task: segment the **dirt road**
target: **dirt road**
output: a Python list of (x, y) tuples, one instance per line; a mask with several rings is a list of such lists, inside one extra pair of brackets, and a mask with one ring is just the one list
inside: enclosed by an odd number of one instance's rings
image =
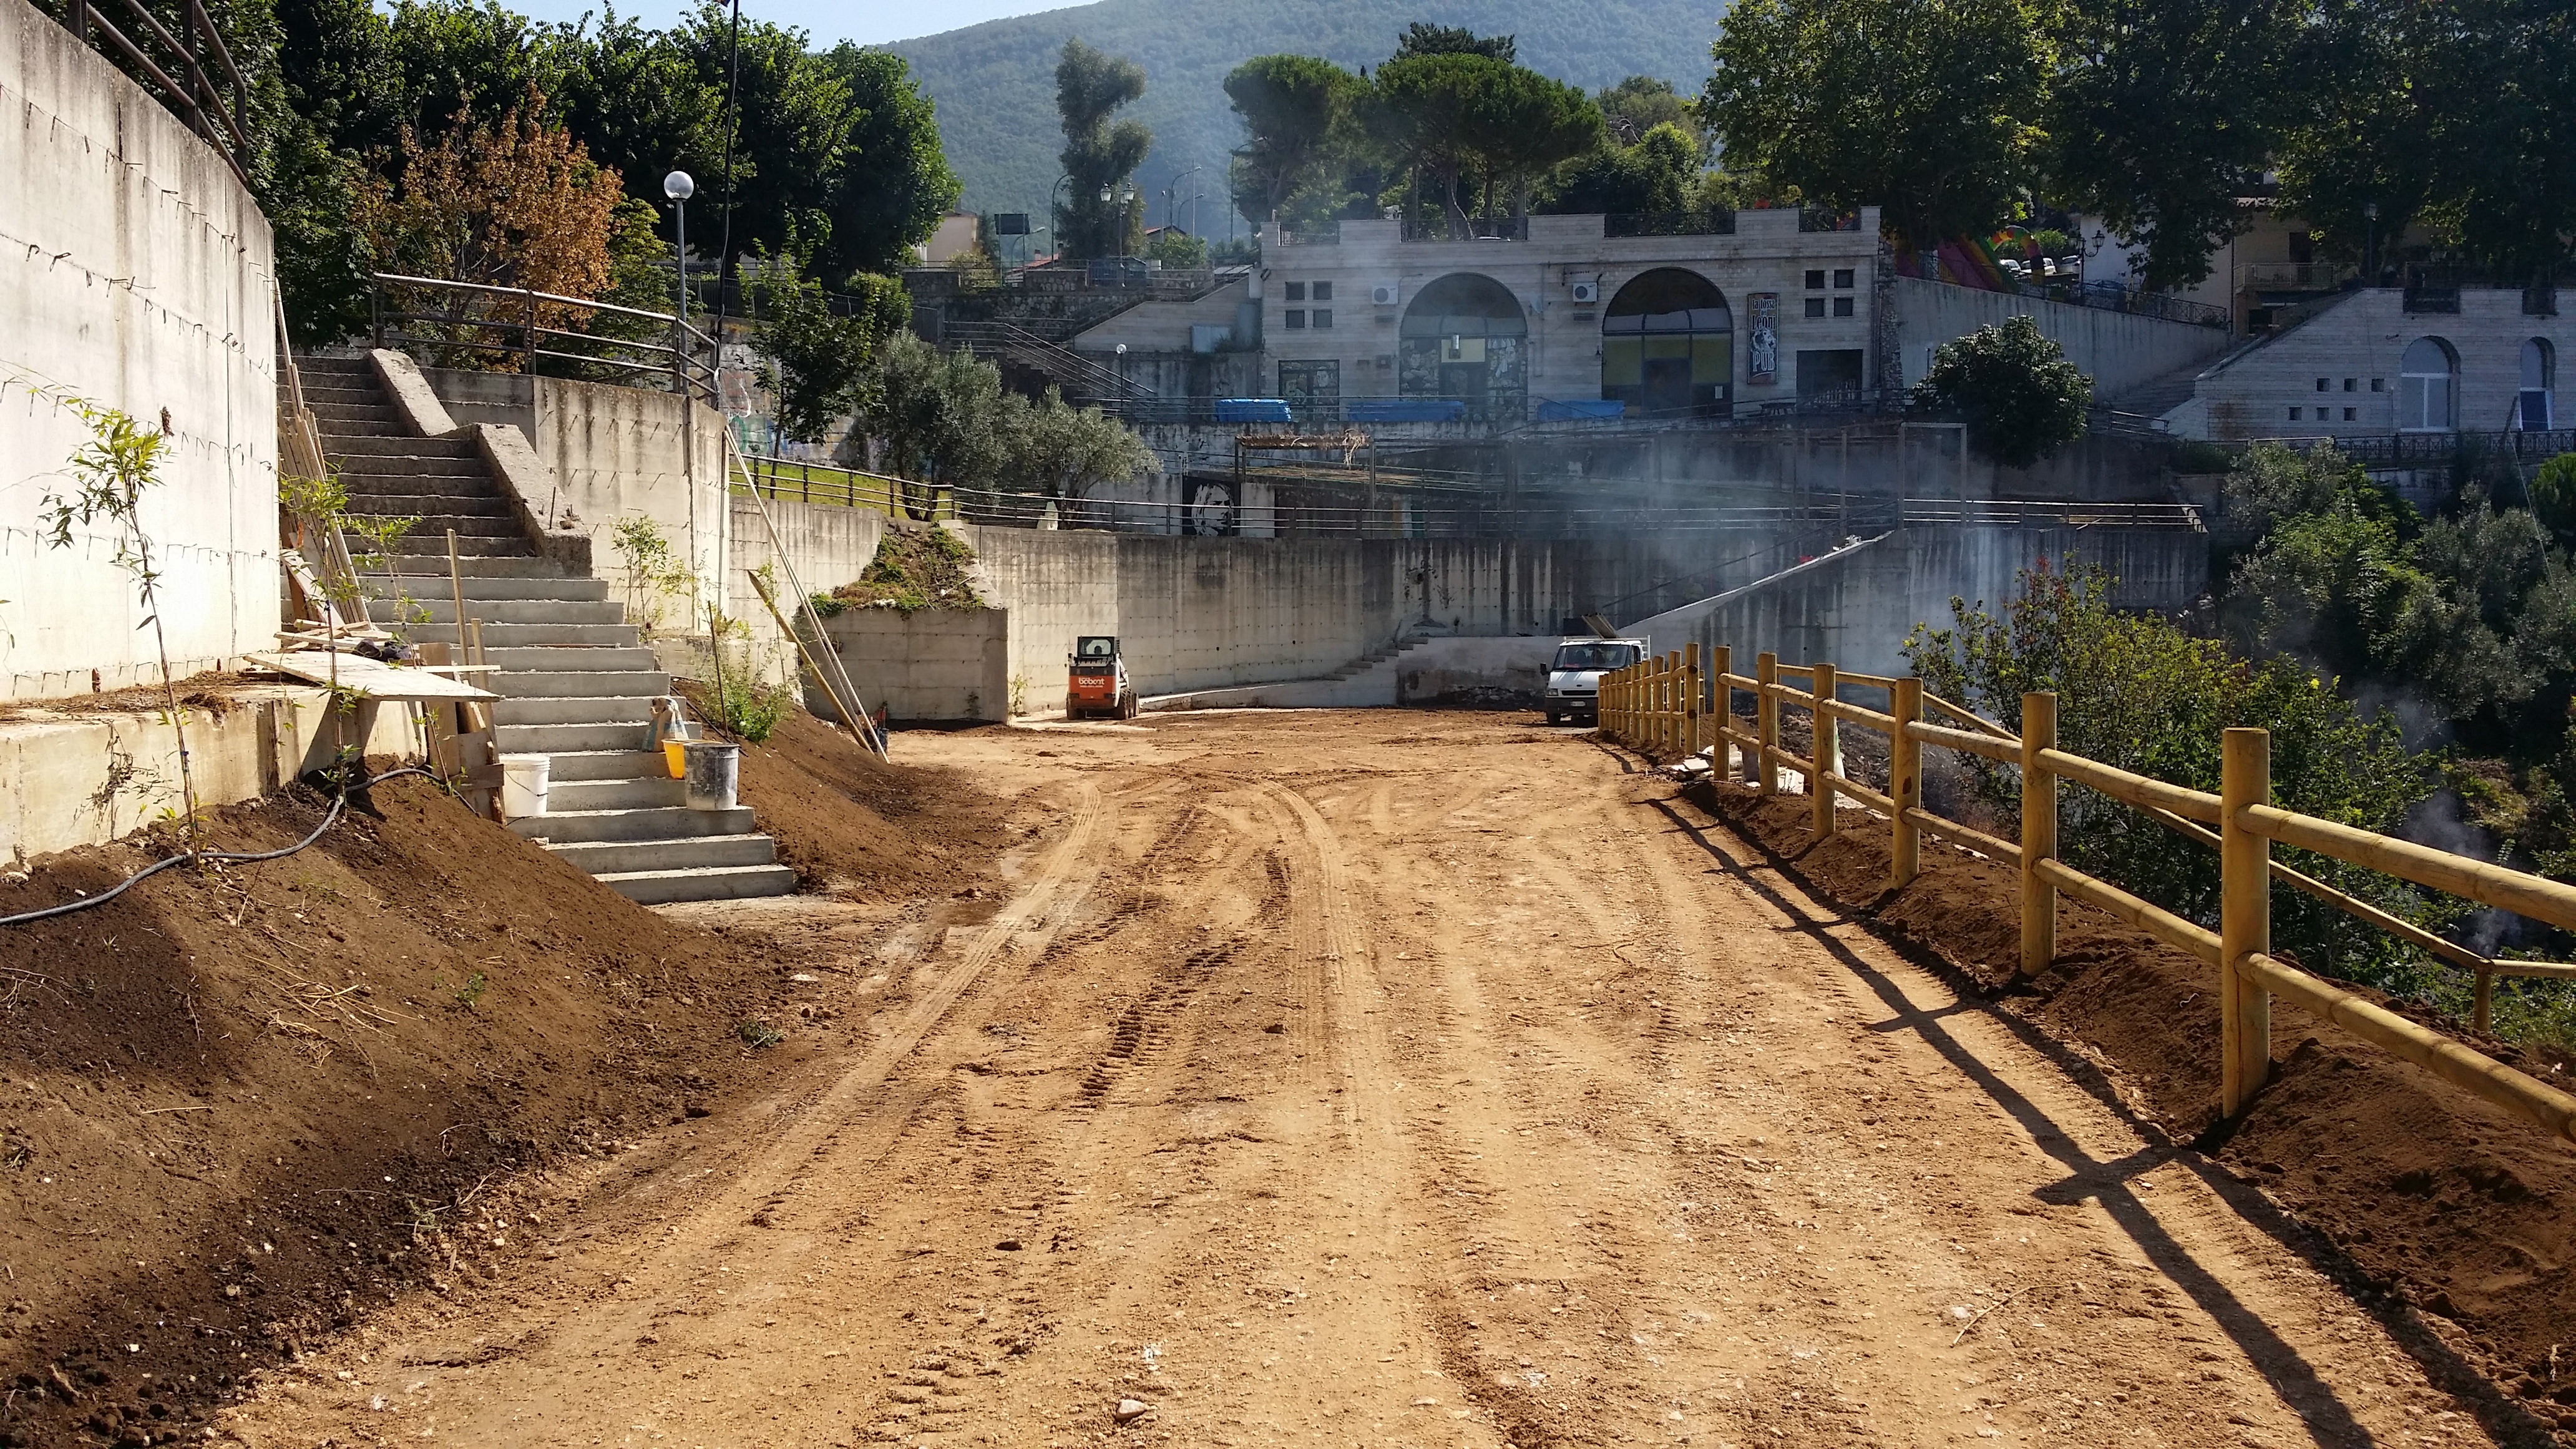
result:
[(1906, 1444), (2337, 1445), (2490, 1442), (2385, 1333), (2286, 1247), (2258, 1197), (2150, 1146), (2103, 1080), (1800, 894), (1733, 837), (1589, 738), (1492, 715), (1292, 714), (1174, 716), (1125, 725), (904, 737), (903, 750), (973, 771), (1035, 834), (1004, 866), (997, 894), (896, 911), (810, 902), (719, 909), (803, 952), (818, 1016), (789, 1089), (639, 1145), (587, 1177), (558, 1176), (550, 1222), (481, 1224), (504, 1244), (492, 1271), (395, 1307), (265, 1387), (229, 1427), (258, 1446), (433, 1440), (477, 1445), (1244, 1444)]

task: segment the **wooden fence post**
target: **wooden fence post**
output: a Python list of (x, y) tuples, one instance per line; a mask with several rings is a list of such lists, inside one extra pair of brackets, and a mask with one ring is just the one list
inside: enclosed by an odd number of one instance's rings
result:
[(2039, 874), (2038, 862), (2058, 856), (2056, 777), (2038, 763), (2039, 752), (2057, 747), (2056, 694), (2033, 691), (2022, 696), (2021, 891), (2022, 905), (2020, 973), (2026, 976), (2039, 974), (2053, 962), (2056, 930), (2056, 888)]
[(2269, 993), (2239, 967), (2249, 955), (2269, 953), (2270, 910), (2269, 841), (2238, 823), (2243, 806), (2270, 803), (2268, 731), (2252, 728), (2229, 728), (2223, 736), (2220, 826), (2222, 879), (2221, 936), (2222, 1114), (2236, 1117), (2269, 1076)]
[(1812, 797), (1813, 833), (1820, 839), (1835, 833), (1835, 790), (1828, 777), (1842, 773), (1839, 751), (1839, 720), (1829, 712), (1837, 691), (1836, 671), (1831, 663), (1819, 662), (1813, 665), (1812, 760), (1816, 770), (1808, 785)]
[(1682, 655), (1678, 650), (1667, 654), (1667, 665), (1663, 689), (1663, 701), (1665, 708), (1663, 723), (1663, 748), (1667, 754), (1678, 754), (1681, 719)]
[(1710, 734), (1713, 773), (1718, 779), (1728, 776), (1728, 751), (1732, 748), (1723, 732), (1732, 727), (1731, 689), (1725, 677), (1731, 670), (1731, 646), (1717, 644), (1709, 649), (1710, 703), (1713, 722)]
[(1778, 792), (1778, 770), (1776, 758), (1778, 739), (1778, 704), (1775, 692), (1778, 662), (1776, 652), (1762, 650), (1757, 656), (1756, 681), (1757, 788), (1763, 796), (1772, 796)]
[(1621, 679), (1625, 672), (1625, 666), (1604, 675), (1600, 682), (1596, 703), (1596, 727), (1601, 736), (1614, 740), (1618, 737), (1619, 725), (1618, 703)]
[(1668, 753), (1672, 742), (1671, 717), (1672, 697), (1676, 667), (1673, 655), (1668, 652), (1658, 656), (1650, 708), (1652, 712), (1650, 735), (1654, 748), (1661, 753)]
[(1683, 710), (1684, 754), (1696, 754), (1700, 746), (1703, 689), (1700, 658), (1701, 646), (1697, 640), (1686, 643), (1683, 679)]
[(1896, 807), (1892, 824), (1891, 857), (1891, 888), (1900, 889), (1909, 884), (1919, 870), (1919, 832), (1906, 813), (1922, 807), (1921, 744), (1906, 732), (1906, 727), (1922, 717), (1922, 681), (1917, 675), (1898, 678), (1892, 691), (1891, 712), (1896, 723), (1891, 733), (1890, 770), (1890, 794)]

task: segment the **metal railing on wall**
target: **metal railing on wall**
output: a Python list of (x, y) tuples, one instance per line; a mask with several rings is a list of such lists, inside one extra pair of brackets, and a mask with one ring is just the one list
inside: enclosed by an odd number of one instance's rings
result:
[[(247, 112), (247, 85), (229, 48), (201, 0), (185, 0), (178, 33), (138, 0), (115, 0), (116, 8), (129, 17), (136, 34), (129, 34), (90, 0), (63, 0), (62, 23), (86, 44), (104, 43), (104, 50), (122, 60), (130, 74), (156, 88), (163, 103), (221, 155), (243, 186), (248, 187), (247, 159), (252, 148), (240, 121)], [(137, 34), (151, 41), (157, 55), (136, 40)]]
[[(2020, 975), (2036, 975), (2056, 960), (2059, 896), (2089, 904), (2220, 971), (2221, 1114), (2236, 1118), (2269, 1075), (2270, 1002), (2274, 994), (2563, 1137), (2576, 1141), (2576, 1097), (2270, 954), (2271, 886), (2278, 881), (2324, 901), (2475, 977), (2474, 1029), (2489, 1028), (2494, 980), (2501, 976), (2576, 980), (2576, 965), (2491, 959), (2435, 935), (2271, 858), (2275, 841), (2576, 932), (2576, 886), (2279, 808), (2271, 804), (2270, 737), (2264, 729), (2230, 728), (2223, 735), (2221, 790), (2212, 795), (2058, 750), (2056, 695), (2025, 693), (2019, 734), (1925, 690), (1922, 680), (1843, 672), (1828, 662), (1794, 666), (1759, 652), (1752, 675), (1733, 673), (1731, 648), (1692, 646), (1604, 675), (1597, 708), (1601, 732), (1620, 743), (1672, 757), (1708, 749), (1724, 774), (1730, 748), (1761, 795), (1783, 795), (1784, 768), (1804, 776), (1818, 838), (1838, 832), (1837, 801), (1851, 799), (1887, 823), (1891, 889), (1903, 889), (1921, 872), (1920, 837), (1942, 838), (2010, 865), (2020, 881)], [(2058, 828), (2060, 782), (2073, 783), (2138, 810), (2188, 840), (2220, 852), (2221, 896), (2216, 931), (2063, 863)], [(1926, 744), (2018, 768), (2021, 782), (2020, 840), (2002, 841), (1924, 807), (1922, 749)], [(1884, 735), (1889, 743), (1889, 790), (1883, 793), (1848, 777), (1838, 731), (1847, 723)], [(1783, 706), (1808, 712), (1814, 745), (1804, 759), (1782, 748), (1780, 725)], [(1885, 711), (1850, 703), (1840, 696), (1847, 687), (1882, 692)], [(1750, 695), (1751, 718), (1734, 713), (1737, 695)]]
[(408, 351), (431, 365), (551, 376), (635, 386), (656, 386), (716, 405), (717, 348), (713, 338), (675, 316), (588, 299), (496, 285), (378, 273), (371, 275), (371, 328), (374, 347)]

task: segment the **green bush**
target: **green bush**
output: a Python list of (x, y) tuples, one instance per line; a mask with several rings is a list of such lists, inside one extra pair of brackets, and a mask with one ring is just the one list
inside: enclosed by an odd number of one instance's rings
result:
[(2027, 469), (2085, 433), (2093, 385), (2027, 315), (2017, 315), (1939, 346), (1930, 370), (1912, 393), (1915, 405), (1957, 417), (1966, 423), (1969, 443), (1978, 453), (2004, 466)]
[[(2208, 792), (2218, 789), (2222, 731), (2242, 725), (2269, 729), (2274, 798), (2288, 808), (2360, 828), (2391, 834), (2437, 784), (2429, 767), (2403, 749), (2393, 719), (2366, 720), (2321, 677), (2286, 661), (2250, 662), (2215, 641), (2191, 637), (2164, 619), (2116, 611), (2108, 602), (2113, 579), (2096, 567), (2062, 573), (2042, 566), (2022, 574), (2023, 595), (1998, 613), (1954, 599), (1951, 628), (1918, 627), (1905, 642), (1906, 655), (1932, 691), (2017, 729), (2023, 692), (2057, 693), (2060, 748), (2129, 771)], [(2128, 806), (2071, 785), (2061, 791), (2060, 832), (2066, 861), (2183, 916), (2215, 926), (2219, 896), (2217, 855)], [(2307, 894), (2275, 885), (2273, 941), (2313, 970), (2396, 989), (2417, 989), (2422, 963), (2411, 950)], [(2459, 910), (2386, 875), (2286, 849), (2283, 861), (2409, 921), (2436, 929)], [(2018, 823), (2019, 771), (1978, 760), (1978, 796), (2006, 820)]]

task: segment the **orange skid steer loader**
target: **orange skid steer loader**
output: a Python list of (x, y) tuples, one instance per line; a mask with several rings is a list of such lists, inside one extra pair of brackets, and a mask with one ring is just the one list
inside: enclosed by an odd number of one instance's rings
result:
[(1139, 713), (1140, 703), (1114, 636), (1079, 636), (1069, 663), (1066, 715), (1069, 720), (1090, 717), (1132, 719)]

